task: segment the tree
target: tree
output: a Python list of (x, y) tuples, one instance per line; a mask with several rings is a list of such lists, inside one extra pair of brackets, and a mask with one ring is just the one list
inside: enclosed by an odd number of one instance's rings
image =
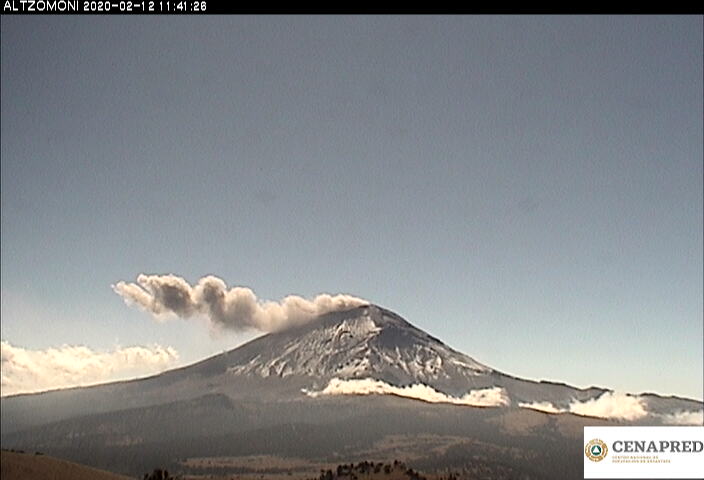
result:
[(175, 480), (175, 478), (169, 475), (168, 471), (165, 469), (157, 468), (150, 474), (144, 474), (143, 480)]

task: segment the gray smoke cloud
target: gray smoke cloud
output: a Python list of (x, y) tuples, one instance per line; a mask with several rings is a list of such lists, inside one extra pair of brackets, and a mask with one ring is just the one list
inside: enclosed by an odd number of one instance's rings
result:
[(251, 288), (241, 287), (228, 287), (222, 279), (214, 276), (204, 276), (193, 286), (182, 278), (174, 275), (150, 275), (140, 274), (135, 283), (120, 281), (111, 287), (129, 305), (134, 305), (150, 313), (158, 320), (162, 321), (174, 316), (184, 318), (202, 315), (209, 319), (214, 326), (232, 330), (241, 330), (254, 329), (265, 332), (279, 331), (306, 323), (316, 316), (334, 311), (343, 310), (369, 304), (368, 301), (353, 296), (341, 294), (335, 295), (321, 294), (310, 300), (294, 295), (288, 296), (277, 302), (259, 300)]

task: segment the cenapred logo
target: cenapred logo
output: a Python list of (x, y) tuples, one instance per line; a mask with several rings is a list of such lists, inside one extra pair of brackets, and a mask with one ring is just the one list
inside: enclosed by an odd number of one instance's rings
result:
[(585, 454), (587, 458), (592, 461), (597, 462), (603, 460), (606, 456), (608, 452), (608, 448), (605, 442), (599, 439), (592, 439), (586, 444), (585, 449)]
[(704, 426), (585, 426), (581, 445), (584, 450), (583, 465), (585, 479), (627, 479), (704, 479)]

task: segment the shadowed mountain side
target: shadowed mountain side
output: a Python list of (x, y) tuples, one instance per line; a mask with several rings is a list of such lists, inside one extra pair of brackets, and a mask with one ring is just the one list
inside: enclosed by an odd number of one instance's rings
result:
[(2, 451), (0, 465), (0, 477), (4, 480), (127, 480), (133, 477), (127, 477), (47, 456), (29, 453)]
[[(581, 458), (567, 453), (572, 439), (580, 440), (582, 425), (612, 425), (617, 423), (568, 415), (553, 415), (521, 409), (476, 408), (423, 402), (390, 396), (338, 397), (289, 402), (282, 404), (235, 402), (219, 395), (209, 395), (196, 400), (75, 418), (7, 436), (6, 441), (14, 445), (32, 444), (42, 451), (83, 463), (130, 474), (145, 471), (154, 465), (165, 465), (176, 468), (172, 463), (176, 458), (234, 456), (269, 454), (306, 458), (355, 459), (389, 435), (433, 435), (458, 437), (473, 441), (461, 448), (496, 456), (495, 460), (523, 468), (535, 462), (554, 463), (559, 459), (569, 471), (572, 464), (580, 465)], [(430, 456), (422, 464), (435, 468), (443, 465)]]

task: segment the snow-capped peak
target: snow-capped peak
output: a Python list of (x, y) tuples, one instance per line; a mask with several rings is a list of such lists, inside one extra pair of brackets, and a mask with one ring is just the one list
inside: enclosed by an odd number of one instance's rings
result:
[(430, 385), (459, 377), (467, 378), (488, 374), (492, 370), (469, 357), (451, 349), (441, 342), (418, 329), (393, 313), (372, 304), (347, 311), (325, 315), (308, 325), (292, 330), (269, 335), (260, 339), (269, 348), (259, 348), (254, 356), (243, 359), (229, 367), (231, 374), (286, 377), (294, 375), (319, 378), (325, 380), (333, 378), (373, 378), (397, 385), (407, 385), (419, 382)]

